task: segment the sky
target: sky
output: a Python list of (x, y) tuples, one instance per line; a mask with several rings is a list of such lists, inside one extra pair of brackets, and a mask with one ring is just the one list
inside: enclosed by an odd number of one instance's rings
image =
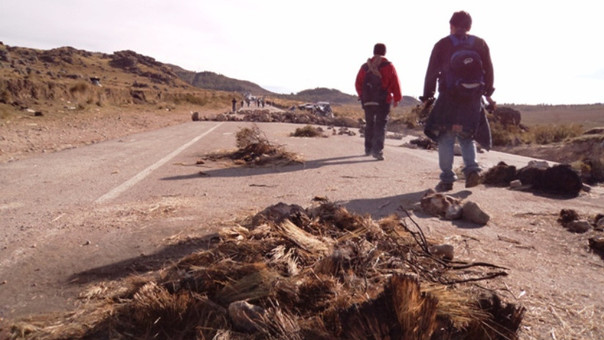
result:
[(339, 90), (344, 93), (355, 94), (354, 81), (359, 68), (372, 54), (374, 43), (381, 42), (387, 45), (386, 56), (397, 69), (403, 95), (418, 97), (422, 95), (424, 78), (431, 50), (437, 41), (449, 34), (449, 19), (455, 11), (464, 10), (472, 14), (473, 24), (470, 33), (485, 39), (490, 48), (495, 72), (495, 92), (492, 98), (499, 103), (532, 104), (581, 104), (604, 103), (604, 49), (598, 36), (604, 32), (601, 0), (545, 1), (516, 0), (500, 1), (463, 1), (441, 0), (422, 1), (380, 0), (365, 1), (347, 0), (0, 0), (0, 41), (10, 46), (46, 49), (68, 46), (87, 51), (109, 53), (124, 50), (132, 50), (161, 62), (173, 64), (194, 72), (211, 71), (231, 78), (250, 81), (274, 92), (291, 93), (322, 87)]

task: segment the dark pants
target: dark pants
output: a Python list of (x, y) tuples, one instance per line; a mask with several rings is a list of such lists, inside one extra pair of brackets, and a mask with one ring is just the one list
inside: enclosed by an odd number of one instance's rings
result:
[(386, 126), (390, 109), (390, 104), (381, 104), (383, 105), (368, 106), (364, 107), (366, 124), (365, 131), (365, 152), (368, 154), (377, 155), (381, 155), (384, 147), (385, 134), (386, 130)]

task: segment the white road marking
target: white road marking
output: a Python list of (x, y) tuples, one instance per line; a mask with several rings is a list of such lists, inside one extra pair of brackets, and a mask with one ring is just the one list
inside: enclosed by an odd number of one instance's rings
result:
[(223, 124), (222, 122), (217, 125), (211, 128), (207, 131), (191, 140), (163, 158), (158, 161), (152, 165), (143, 170), (139, 173), (127, 181), (97, 199), (94, 203), (102, 203), (115, 198), (139, 182), (155, 170), (163, 165), (178, 154), (199, 140), (204, 137)]

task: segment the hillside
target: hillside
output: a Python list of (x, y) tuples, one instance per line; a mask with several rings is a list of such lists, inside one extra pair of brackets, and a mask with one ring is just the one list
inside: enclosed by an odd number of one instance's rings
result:
[[(171, 65), (172, 70), (180, 78), (193, 86), (205, 89), (216, 90), (229, 91), (241, 93), (249, 93), (259, 96), (268, 96), (304, 102), (316, 102), (325, 101), (337, 105), (358, 104), (357, 96), (343, 93), (338, 90), (319, 87), (314, 89), (307, 89), (294, 94), (278, 94), (267, 90), (252, 82), (230, 78), (226, 76), (207, 71), (201, 72), (194, 72), (185, 70), (177, 66)], [(421, 103), (416, 99), (409, 96), (404, 96), (401, 106), (413, 106)]]
[[(296, 98), (304, 101), (309, 102), (328, 101), (332, 103), (339, 104), (358, 104), (357, 96), (345, 94), (339, 91), (334, 89), (320, 88), (316, 88), (311, 90), (306, 90), (299, 92), (295, 95)], [(402, 106), (414, 106), (420, 104), (418, 100), (412, 97), (407, 96), (403, 96), (403, 99), (400, 104)]]
[(186, 70), (178, 66), (170, 65), (174, 73), (180, 78), (186, 82), (196, 87), (205, 89), (227, 91), (242, 93), (248, 92), (258, 96), (265, 95), (276, 95), (273, 93), (264, 89), (258, 85), (249, 81), (239, 80), (208, 71), (200, 72), (194, 72)]
[(137, 107), (147, 110), (157, 109), (161, 110), (170, 109), (177, 105), (192, 105), (215, 109), (228, 105), (231, 95), (219, 92), (203, 90), (190, 85), (181, 79), (166, 65), (132, 51), (121, 51), (111, 54), (95, 53), (68, 47), (64, 47), (48, 50), (40, 50), (7, 46), (0, 43), (0, 112), (3, 117), (21, 110), (28, 109), (43, 113), (60, 113), (66, 111), (82, 112), (110, 107)]

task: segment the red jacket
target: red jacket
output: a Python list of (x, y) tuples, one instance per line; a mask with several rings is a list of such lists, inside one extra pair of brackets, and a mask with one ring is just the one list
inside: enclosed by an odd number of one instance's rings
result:
[[(389, 64), (381, 68), (380, 72), (382, 76), (382, 85), (384, 89), (386, 89), (388, 94), (387, 99), (387, 103), (400, 102), (402, 98), (399, 81), (396, 70), (391, 62)], [(366, 72), (363, 64), (360, 69), (357, 75), (355, 83), (355, 88), (360, 99), (362, 96), (362, 90), (364, 77)], [(372, 62), (376, 57), (371, 58)], [(382, 57), (383, 60), (388, 60), (384, 57)]]

